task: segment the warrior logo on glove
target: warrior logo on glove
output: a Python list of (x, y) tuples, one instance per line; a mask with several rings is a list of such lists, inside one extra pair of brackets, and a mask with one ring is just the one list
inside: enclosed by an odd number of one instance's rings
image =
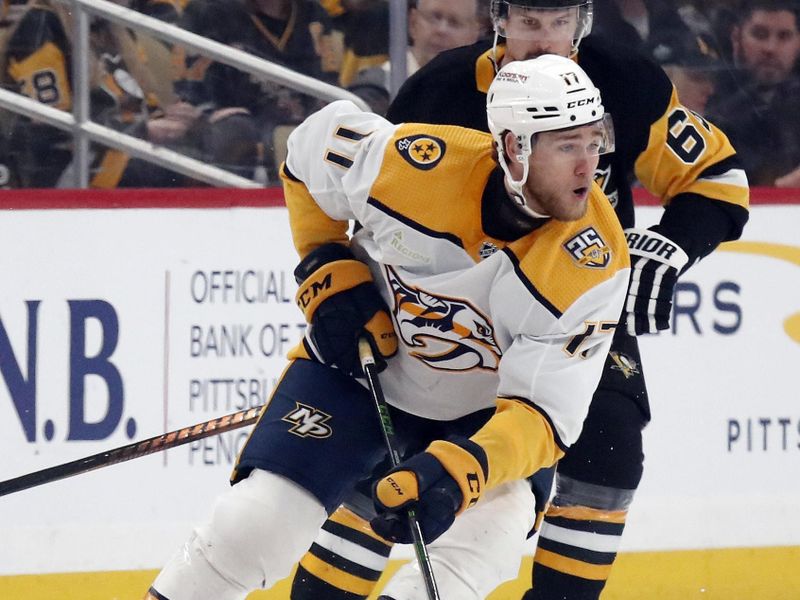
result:
[(625, 232), (631, 258), (631, 279), (624, 311), (628, 334), (637, 335), (669, 329), (674, 290), (679, 275), (688, 262), (688, 255), (680, 246), (659, 232), (652, 230), (629, 228)]

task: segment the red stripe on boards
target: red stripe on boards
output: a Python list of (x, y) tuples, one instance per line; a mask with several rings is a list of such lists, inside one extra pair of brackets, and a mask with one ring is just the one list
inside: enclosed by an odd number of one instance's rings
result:
[[(156, 208), (219, 209), (239, 207), (284, 207), (283, 190), (279, 186), (259, 189), (209, 188), (183, 188), (153, 189), (147, 188), (106, 190), (40, 189), (0, 190), (0, 210), (116, 209), (149, 209)], [(800, 189), (752, 187), (750, 200), (752, 205), (791, 205), (800, 204)], [(634, 193), (635, 204), (643, 206), (660, 206), (660, 200), (642, 188), (635, 188)]]

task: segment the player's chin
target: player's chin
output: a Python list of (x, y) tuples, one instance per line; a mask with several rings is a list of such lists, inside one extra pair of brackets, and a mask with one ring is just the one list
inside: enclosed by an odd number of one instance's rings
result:
[(569, 196), (565, 196), (557, 209), (552, 212), (552, 216), (562, 221), (572, 221), (580, 219), (585, 215), (587, 208), (588, 188), (586, 188), (587, 192), (581, 194), (574, 190)]

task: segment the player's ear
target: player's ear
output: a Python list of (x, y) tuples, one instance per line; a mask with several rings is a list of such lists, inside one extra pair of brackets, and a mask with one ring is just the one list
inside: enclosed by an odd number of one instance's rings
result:
[(521, 152), (520, 143), (516, 135), (510, 131), (506, 131), (503, 135), (504, 151), (508, 164), (519, 163), (519, 156)]

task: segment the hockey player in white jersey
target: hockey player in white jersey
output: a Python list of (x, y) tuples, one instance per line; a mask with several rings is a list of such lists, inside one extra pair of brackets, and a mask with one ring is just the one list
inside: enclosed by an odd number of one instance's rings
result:
[[(305, 340), (289, 354), (291, 361), (240, 456), (232, 477), (232, 487), (217, 500), (211, 520), (197, 528), (157, 577), (147, 596), (161, 600), (238, 600), (285, 577), (314, 540), (326, 517), (360, 488), (375, 481), (373, 531), (394, 543), (410, 541), (405, 510), (414, 505), (424, 538), (434, 543), (463, 511), (465, 519), (494, 514), (530, 515), (533, 511), (503, 511), (503, 502), (532, 502), (530, 488), (520, 480), (556, 462), (578, 435), (622, 309), (630, 271), (626, 242), (611, 205), (592, 179), (599, 155), (610, 149), (614, 138), (597, 89), (577, 64), (556, 55), (505, 65), (488, 91), (487, 109), (492, 135), (459, 127), (409, 124), (396, 126), (345, 101), (335, 102), (310, 117), (290, 136), (282, 175), (294, 242), (299, 254), (297, 302), (309, 324)], [(381, 379), (404, 460), (387, 478), (384, 465), (386, 451), (373, 405), (359, 366), (357, 341), (367, 338), (382, 370)], [(471, 598), (455, 588), (446, 565), (433, 565), (445, 599)], [(527, 517), (508, 524), (508, 539), (523, 541), (531, 525)], [(498, 583), (489, 575), (471, 593), (484, 595)], [(347, 233), (351, 221), (358, 223), (351, 238)]]

